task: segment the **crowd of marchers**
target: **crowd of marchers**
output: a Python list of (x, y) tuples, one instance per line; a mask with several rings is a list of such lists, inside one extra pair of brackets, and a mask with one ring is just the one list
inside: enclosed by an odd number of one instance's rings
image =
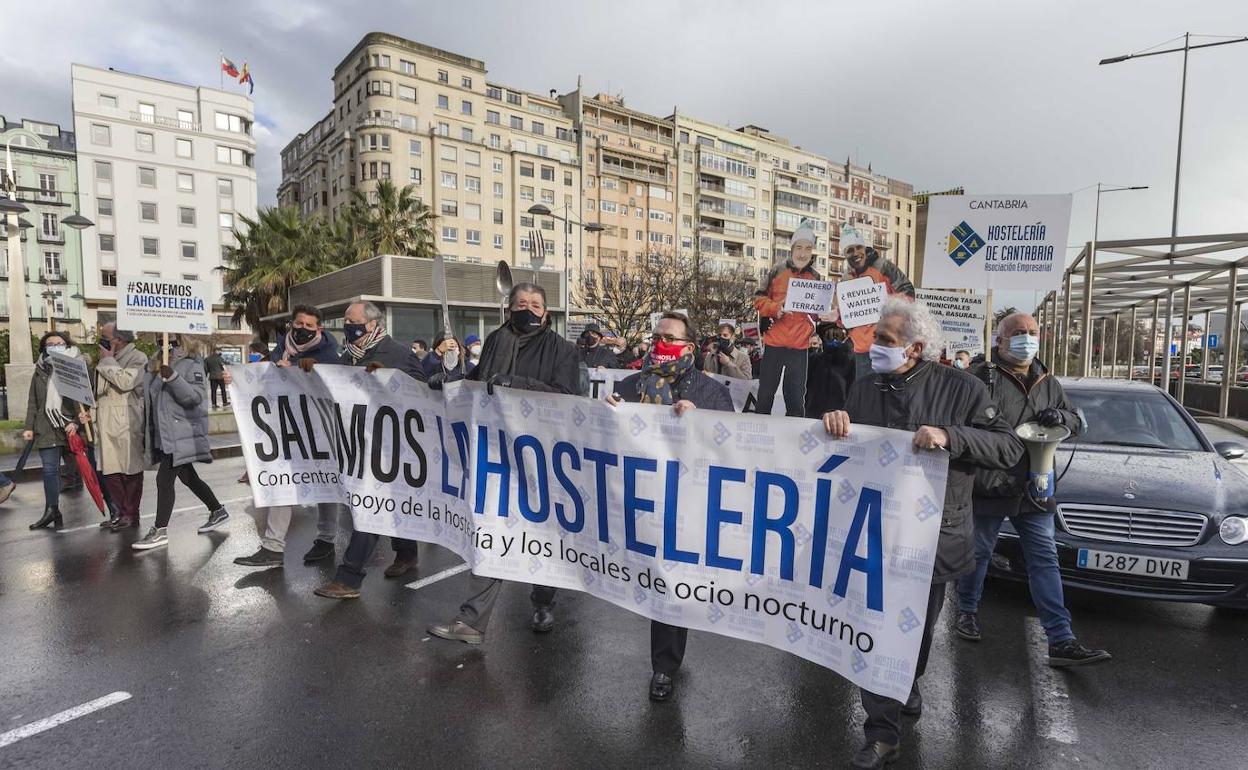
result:
[[(1000, 320), (994, 348), (973, 360), (965, 351), (943, 351), (940, 328), (924, 305), (913, 301), (914, 287), (901, 270), (865, 244), (851, 226), (840, 239), (850, 276), (884, 284), (888, 295), (877, 323), (845, 330), (833, 313), (821, 316), (783, 310), (789, 280), (819, 278), (812, 266), (815, 235), (806, 225), (794, 232), (788, 257), (767, 275), (755, 295), (762, 341), (744, 338), (727, 322), (706, 338), (680, 312), (663, 313), (648, 339), (632, 346), (590, 325), (574, 345), (553, 330), (542, 287), (519, 283), (509, 293), (506, 320), (483, 340), (439, 334), (431, 341), (399, 342), (388, 333), (381, 309), (367, 301), (346, 308), (340, 345), (315, 307), (296, 306), (276, 347), (254, 343), (247, 360), (308, 371), (325, 364), (401, 370), (435, 390), (459, 379), (530, 391), (588, 397), (588, 371), (599, 367), (633, 369), (606, 397), (607, 403), (636, 402), (682, 415), (696, 409), (733, 410), (728, 387), (708, 374), (758, 380), (757, 412), (770, 415), (777, 390), (783, 393), (786, 415), (820, 419), (831, 436), (852, 437), (855, 425), (872, 425), (909, 431), (915, 451), (946, 451), (950, 468), (915, 683), (905, 702), (862, 691), (865, 743), (850, 760), (854, 768), (882, 767), (898, 758), (904, 724), (922, 715), (921, 681), (949, 583), (956, 587), (956, 635), (973, 643), (985, 633), (978, 614), (982, 587), (999, 530), (1007, 518), (1021, 538), (1032, 595), (1048, 639), (1050, 666), (1071, 666), (1109, 659), (1109, 653), (1081, 645), (1072, 630), (1058, 569), (1053, 512), (1025, 493), (1030, 462), (1015, 428), (1027, 422), (1082, 429), (1061, 386), (1037, 358), (1039, 329), (1033, 317), (1019, 312)], [(101, 527), (120, 533), (138, 529), (144, 470), (156, 468), (156, 520), (130, 547), (147, 551), (165, 546), (177, 480), (192, 491), (208, 511), (200, 533), (224, 527), (230, 517), (194, 466), (211, 460), (207, 423), (209, 399), (226, 404), (231, 375), (218, 354), (205, 355), (198, 338), (175, 334), (156, 362), (134, 347), (134, 335), (109, 323), (98, 328), (98, 364), (94, 368), (96, 407), (88, 410), (57, 392), (48, 353), (80, 354), (67, 334), (51, 331), (42, 338), (24, 434), (43, 462), (45, 509), (31, 529), (62, 526), (59, 506), (61, 457), (89, 423), (96, 427), (85, 451), (102, 485), (110, 516)], [(428, 630), (444, 640), (482, 644), (504, 581), (469, 574), (459, 612)], [(673, 698), (689, 631), (656, 621), (651, 624), (650, 700), (664, 702)], [(333, 579), (314, 590), (320, 596), (341, 601), (359, 597), (367, 563), (381, 537), (352, 530)], [(257, 510), (258, 550), (234, 561), (243, 567), (282, 567), (291, 507)], [(302, 561), (310, 563), (336, 557), (340, 526), (351, 519), (345, 505), (317, 504), (317, 536)], [(531, 590), (533, 632), (548, 633), (555, 627), (556, 589), (535, 584)], [(417, 543), (391, 537), (395, 557), (384, 576), (395, 579), (417, 568)], [(12, 492), (12, 481), (0, 478), (0, 495)]]

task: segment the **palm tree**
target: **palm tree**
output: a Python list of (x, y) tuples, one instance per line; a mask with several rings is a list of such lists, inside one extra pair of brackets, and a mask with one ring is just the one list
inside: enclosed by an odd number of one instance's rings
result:
[(381, 180), (376, 189), (376, 202), (372, 203), (364, 193), (357, 189), (353, 190), (348, 217), (360, 238), (367, 246), (368, 255), (390, 254), (431, 258), (435, 255), (433, 224), (436, 215), (417, 198), (415, 187), (409, 184), (400, 189), (389, 180)]

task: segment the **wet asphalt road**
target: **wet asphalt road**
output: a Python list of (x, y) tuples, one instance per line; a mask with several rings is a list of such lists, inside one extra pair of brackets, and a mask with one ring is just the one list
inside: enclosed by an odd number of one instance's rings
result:
[[(462, 574), (412, 590), (403, 584), (447, 570), (459, 561), (446, 551), (422, 544), (418, 575), (387, 582), (380, 573), (392, 556), (387, 544), (378, 549), (361, 600), (338, 602), (315, 597), (311, 589), (332, 575), (332, 564), (304, 567), (299, 558), (311, 542), (315, 522), (296, 517), (285, 569), (249, 570), (231, 563), (258, 545), (245, 487), (236, 483), (242, 460), (231, 459), (200, 468), (233, 514), (227, 531), (204, 536), (194, 532), (205, 513), (181, 487), (168, 549), (137, 554), (126, 546), (135, 536), (103, 534), (82, 492), (64, 497), (67, 532), (27, 532), (42, 503), (39, 483), (24, 482), (0, 513), (0, 735), (116, 691), (131, 698), (0, 748), (0, 768), (379, 767), (840, 767), (860, 743), (858, 692), (829, 671), (774, 649), (694, 632), (674, 703), (648, 703), (648, 621), (584, 595), (561, 593), (555, 633), (538, 637), (528, 630), (527, 589), (512, 585), (499, 606), (486, 644), (478, 648), (427, 638), (426, 625), (452, 616), (465, 588)], [(1248, 616), (1225, 615), (1210, 608), (1068, 594), (1077, 632), (1086, 642), (1111, 648), (1113, 662), (1063, 673), (1043, 665), (1044, 641), (1024, 586), (990, 581), (981, 613), (986, 639), (976, 646), (953, 637), (947, 605), (923, 685), (926, 712), (907, 734), (899, 768), (1248, 767)], [(143, 508), (150, 513), (155, 497), (150, 473)]]

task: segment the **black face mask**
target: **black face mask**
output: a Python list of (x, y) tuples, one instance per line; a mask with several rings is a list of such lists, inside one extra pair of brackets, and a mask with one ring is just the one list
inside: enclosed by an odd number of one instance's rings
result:
[(520, 309), (511, 311), (509, 322), (514, 330), (522, 334), (536, 330), (542, 326), (543, 318), (528, 309)]
[(106, 350), (111, 350), (111, 339), (105, 338), (100, 338), (98, 343), (100, 347)]
[(295, 327), (290, 332), (290, 336), (293, 342), (298, 345), (302, 345), (307, 343), (315, 337), (316, 332), (305, 328)]
[(729, 339), (720, 338), (717, 343), (718, 351), (726, 355), (731, 355), (734, 348), (734, 342)]
[(348, 342), (353, 343), (361, 338), (367, 333), (366, 324), (344, 323), (343, 328), (344, 336)]

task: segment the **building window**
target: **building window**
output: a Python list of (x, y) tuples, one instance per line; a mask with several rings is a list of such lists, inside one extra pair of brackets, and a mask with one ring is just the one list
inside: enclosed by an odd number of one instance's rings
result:
[(479, 177), (469, 176), (465, 176), (465, 189), (470, 192), (480, 193), (481, 189), (481, 181)]
[(422, 149), (420, 140), (414, 139), (409, 139), (409, 155), (419, 156), (422, 152)]
[(467, 100), (461, 100), (461, 114), (471, 116), (473, 113), (473, 106), (471, 101)]
[(232, 198), (233, 188), (232, 180), (226, 179), (218, 179), (217, 184), (217, 188), (218, 196), (225, 198)]
[(110, 198), (97, 198), (97, 214), (100, 216), (113, 216), (113, 200)]
[(473, 129), (469, 127), (461, 127), (461, 140), (468, 142), (474, 142), (474, 136)]
[(443, 122), (439, 122), (437, 125), (437, 134), (444, 137), (448, 137), (450, 134), (450, 124)]
[(495, 198), (504, 198), (504, 187), (503, 183), (499, 182), (495, 182), (493, 185), (493, 194)]
[(458, 177), (456, 173), (443, 171), (441, 174), (441, 186), (450, 189), (457, 189), (458, 185)]
[(540, 171), (542, 181), (554, 181), (555, 178), (554, 167), (542, 165)]
[(140, 220), (146, 222), (157, 222), (157, 204), (153, 202), (140, 202)]
[(443, 83), (449, 83), (449, 72), (446, 70), (437, 70), (437, 78), (438, 82)]
[(234, 215), (230, 212), (219, 212), (219, 227), (226, 229), (233, 229), (234, 225)]
[(452, 243), (457, 242), (458, 238), (458, 232), (456, 227), (444, 226), (442, 228), (442, 241)]
[(510, 127), (515, 130), (523, 130), (523, 118), (519, 116), (510, 116)]
[(142, 256), (147, 257), (159, 258), (159, 243), (157, 238), (143, 237), (141, 241)]
[(493, 223), (497, 225), (504, 225), (504, 211), (501, 209), (493, 209)]
[(481, 219), (481, 206), (478, 204), (466, 203), (464, 209), (464, 218), (466, 219), (478, 221)]
[(520, 199), (527, 202), (532, 202), (534, 199), (534, 188), (529, 186), (520, 186)]
[(443, 200), (441, 203), (441, 216), (458, 216), (458, 205), (457, 201)]
[(416, 184), (422, 184), (422, 172), (420, 168), (409, 168), (409, 182)]
[(397, 92), (398, 98), (401, 100), (415, 102), (417, 101), (417, 92), (415, 87), (400, 85), (399, 84)]
[(99, 235), (99, 250), (103, 252), (113, 252), (115, 249), (115, 235), (111, 234), (101, 233)]
[(553, 190), (543, 189), (541, 192), (542, 203), (553, 207), (555, 198)]
[(480, 245), (481, 234), (479, 230), (468, 229), (466, 232), (466, 245)]
[(449, 97), (444, 94), (439, 94), (437, 97), (437, 107), (440, 109), (449, 109)]
[(193, 130), (195, 127), (195, 116), (193, 112), (187, 110), (177, 109), (176, 114), (179, 127), (186, 130)]
[(196, 223), (196, 216), (195, 209), (191, 207), (179, 207), (179, 225), (194, 226)]
[(519, 165), (519, 175), (522, 177), (527, 177), (531, 178), (534, 177), (534, 164), (530, 162), (522, 162)]
[(415, 63), (407, 60), (400, 60), (400, 72), (406, 75), (413, 76), (416, 74), (416, 70)]
[(461, 76), (461, 86), (466, 89), (471, 89), (473, 86), (473, 82), (471, 78), (466, 76)]
[(487, 98), (499, 100), (503, 98), (502, 90), (500, 88), (493, 86), (487, 86), (486, 93)]
[(497, 111), (491, 110), (487, 110), (486, 117), (486, 123), (492, 125), (498, 125), (501, 121), (501, 114)]
[(175, 152), (178, 158), (192, 158), (192, 144), (191, 139), (177, 138), (175, 142)]
[(101, 287), (117, 287), (117, 274), (115, 270), (100, 270), (100, 283)]
[(492, 160), (492, 169), (494, 173), (503, 173), (503, 163), (502, 159), (498, 157), (494, 157)]
[(492, 148), (497, 149), (501, 148), (501, 135), (497, 134), (490, 134), (489, 141), (489, 146)]
[(493, 235), (493, 247), (496, 249), (503, 249), (503, 236), (499, 234)]
[(217, 326), (219, 330), (228, 331), (236, 331), (241, 330), (241, 324), (239, 319), (235, 319), (232, 315), (217, 316)]
[(443, 144), (440, 149), (440, 159), (448, 161), (457, 161), (457, 148), (452, 145)]
[(118, 107), (118, 101), (116, 95), (98, 94), (98, 105), (114, 109)]
[(573, 186), (573, 174), (569, 171), (564, 171), (564, 180), (563, 182), (565, 186)]
[(144, 152), (154, 152), (154, 135), (148, 132), (136, 132), (136, 150)]
[(194, 178), (193, 174), (179, 172), (176, 177), (177, 181), (177, 190), (185, 192), (194, 192)]
[(480, 152), (473, 150), (465, 150), (465, 164), (469, 166), (479, 167), (481, 158)]
[(112, 181), (112, 165), (110, 162), (98, 161), (94, 161), (94, 170), (96, 181)]
[(138, 167), (138, 182), (139, 186), (147, 187), (156, 188), (156, 172), (154, 168), (146, 167)]
[(197, 251), (197, 245), (195, 242), (187, 241), (180, 242), (181, 258), (184, 260), (197, 260), (198, 256)]
[(511, 104), (518, 105), (522, 105), (522, 99), (521, 94), (514, 92), (507, 92), (507, 102)]
[(91, 136), (93, 144), (104, 146), (111, 146), (111, 131), (109, 125), (97, 124), (91, 124)]
[(222, 164), (252, 167), (253, 163), (253, 154), (238, 148), (234, 148), (222, 145), (218, 145), (216, 149), (216, 161)]

